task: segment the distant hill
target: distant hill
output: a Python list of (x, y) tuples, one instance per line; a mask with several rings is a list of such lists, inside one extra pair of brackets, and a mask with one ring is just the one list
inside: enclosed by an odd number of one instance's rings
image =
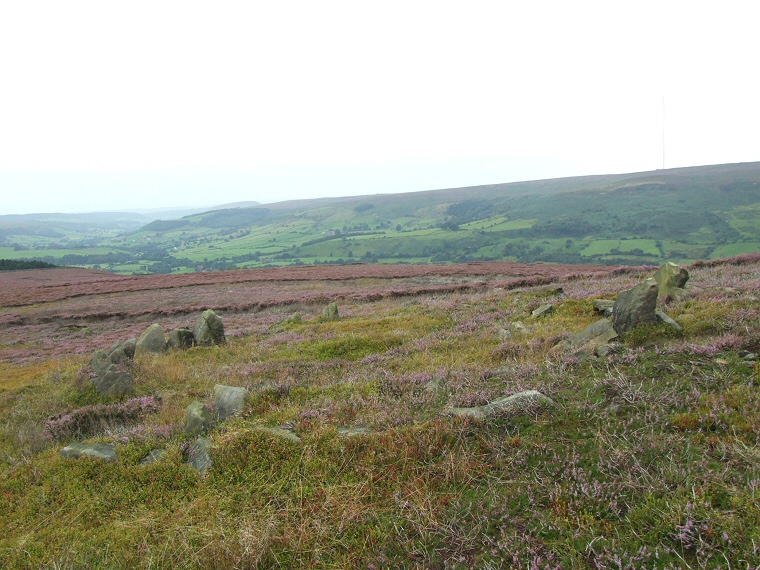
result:
[[(638, 173), (576, 177), (398, 194), (300, 200), (243, 207), (219, 208), (178, 218), (147, 221), (139, 227), (96, 235), (80, 244), (91, 252), (34, 251), (33, 258), (67, 263), (101, 267), (122, 272), (169, 272), (277, 265), (368, 262), (400, 262), (417, 263), (492, 260), (542, 262), (626, 264), (657, 263), (667, 260), (686, 262), (760, 251), (760, 162), (672, 169)], [(6, 246), (35, 247), (34, 240), (11, 235), (0, 225)], [(59, 231), (61, 226), (37, 220), (37, 235)]]

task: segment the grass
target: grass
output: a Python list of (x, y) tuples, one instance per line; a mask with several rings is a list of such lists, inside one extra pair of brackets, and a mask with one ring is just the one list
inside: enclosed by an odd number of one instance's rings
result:
[[(594, 280), (560, 280), (550, 286), (341, 301), (341, 321), (320, 322), (321, 305), (264, 309), (245, 333), (231, 337), (226, 345), (140, 358), (131, 365), (136, 381), (136, 397), (156, 400), (101, 400), (88, 385), (85, 357), (51, 357), (36, 363), (0, 365), (0, 565), (4, 568), (654, 568), (743, 568), (760, 566), (760, 426), (760, 364), (744, 358), (744, 351), (760, 352), (759, 262), (691, 267), (693, 291), (664, 309), (685, 327), (681, 334), (656, 326), (627, 336), (616, 351), (597, 361), (553, 353), (553, 344), (598, 319), (592, 308), (593, 297), (611, 297), (649, 274), (632, 269)], [(215, 383), (247, 387), (252, 392), (243, 414), (211, 431), (213, 466), (203, 477), (182, 463), (184, 411), (192, 400), (211, 402)], [(556, 400), (556, 410), (528, 416), (503, 416), (478, 422), (448, 418), (448, 406), (472, 406), (527, 389), (536, 389)], [(44, 424), (58, 413), (81, 419), (92, 442), (115, 442), (120, 461), (104, 465), (92, 459), (62, 460), (58, 450), (74, 437), (45, 438)], [(255, 429), (291, 423), (302, 440), (299, 444)], [(154, 447), (168, 450), (165, 460), (145, 466), (139, 461)], [(552, 315), (531, 320), (530, 311), (546, 301), (556, 305)], [(498, 331), (520, 320), (526, 329), (503, 341)], [(365, 427), (370, 433), (345, 438), (338, 431), (346, 427)], [(303, 312), (302, 323), (280, 324), (293, 309)]]

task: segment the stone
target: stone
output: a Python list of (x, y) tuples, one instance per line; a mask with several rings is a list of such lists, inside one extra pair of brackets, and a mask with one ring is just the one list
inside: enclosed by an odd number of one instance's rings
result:
[(191, 329), (183, 327), (174, 329), (170, 334), (168, 341), (168, 346), (170, 349), (181, 350), (189, 349), (194, 345), (195, 341), (194, 333)]
[(203, 474), (212, 466), (213, 462), (209, 453), (211, 448), (211, 441), (208, 439), (200, 436), (187, 450), (185, 454), (185, 459), (188, 466)]
[(658, 287), (656, 282), (652, 277), (630, 289), (619, 293), (613, 308), (613, 327), (618, 334), (623, 334), (638, 326), (646, 324), (655, 324), (657, 320), (655, 311), (658, 295)]
[(606, 344), (610, 341), (618, 337), (618, 333), (614, 329), (612, 322), (609, 319), (603, 318), (588, 326), (584, 330), (577, 334), (572, 336), (569, 340), (573, 348), (584, 347), (592, 351), (596, 346)]
[(103, 395), (112, 396), (131, 395), (134, 390), (134, 379), (131, 373), (125, 371), (109, 370), (91, 380), (98, 394)]
[(668, 262), (660, 267), (653, 276), (658, 286), (658, 300), (666, 300), (671, 299), (681, 294), (676, 292), (676, 290), (682, 290), (689, 278), (689, 274), (686, 269), (674, 263)]
[(223, 321), (214, 311), (209, 309), (202, 313), (200, 321), (193, 330), (195, 342), (198, 346), (209, 346), (223, 344), (226, 340), (224, 329)]
[(218, 421), (223, 421), (230, 417), (238, 415), (242, 412), (250, 392), (245, 387), (235, 387), (217, 384), (214, 389), (215, 396), (214, 403), (214, 412)]
[(257, 426), (252, 429), (260, 432), (269, 434), (278, 437), (292, 441), (296, 443), (300, 443), (301, 439), (293, 430), (286, 427), (271, 427)]
[(138, 355), (148, 353), (160, 353), (166, 351), (167, 347), (165, 337), (162, 328), (158, 323), (154, 323), (147, 329), (143, 333), (137, 341), (134, 353)]
[(296, 312), (291, 315), (285, 319), (283, 320), (281, 324), (287, 325), (294, 324), (301, 324), (302, 322), (302, 316), (300, 312)]
[(535, 319), (540, 318), (553, 312), (553, 305), (549, 304), (544, 304), (532, 311), (531, 316)]
[(126, 340), (121, 347), (129, 358), (134, 358), (136, 348), (137, 338), (131, 338)]
[(609, 317), (612, 315), (615, 301), (614, 300), (600, 299), (593, 299), (593, 306), (594, 310), (603, 314), (604, 316)]
[(114, 444), (88, 444), (76, 442), (63, 448), (60, 452), (61, 457), (65, 459), (74, 459), (84, 457), (91, 457), (103, 460), (107, 462), (113, 462), (117, 460)]
[(483, 419), (495, 415), (522, 415), (537, 412), (540, 408), (554, 407), (555, 403), (552, 399), (535, 390), (527, 390), (513, 395), (500, 398), (482, 406), (463, 408), (450, 408), (449, 415), (466, 418)]
[(184, 433), (186, 437), (190, 438), (202, 435), (207, 432), (213, 422), (213, 414), (210, 408), (206, 405), (197, 401), (193, 401), (188, 407), (186, 418), (186, 427)]
[(337, 432), (338, 436), (343, 437), (350, 437), (362, 435), (371, 435), (372, 431), (364, 427), (357, 426), (355, 427), (338, 427)]
[(514, 334), (521, 334), (527, 332), (527, 327), (520, 321), (515, 321), (510, 324), (509, 330)]
[(655, 314), (658, 321), (663, 323), (678, 331), (682, 331), (682, 326), (677, 322), (661, 310), (656, 308)]
[(103, 350), (97, 350), (93, 355), (90, 362), (90, 366), (96, 375), (101, 375), (110, 370), (115, 369), (114, 364), (107, 353)]
[(340, 317), (339, 316), (338, 305), (335, 301), (326, 306), (323, 310), (322, 316), (323, 320), (328, 321), (338, 321)]
[(122, 348), (119, 347), (112, 350), (108, 355), (111, 362), (116, 365), (122, 364), (126, 364), (130, 359)]
[(155, 463), (160, 461), (164, 459), (167, 454), (167, 450), (158, 448), (152, 450), (144, 457), (139, 461), (139, 464), (144, 465)]
[(500, 328), (498, 332), (498, 337), (499, 335), (500, 340), (505, 341), (511, 340), (512, 336), (512, 332), (508, 329)]

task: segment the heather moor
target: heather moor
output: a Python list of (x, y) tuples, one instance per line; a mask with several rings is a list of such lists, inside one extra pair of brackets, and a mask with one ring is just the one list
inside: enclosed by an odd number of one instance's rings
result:
[[(85, 269), (41, 269), (0, 273), (0, 565), (4, 568), (753, 568), (760, 567), (760, 396), (760, 255), (744, 255), (659, 270), (657, 265), (623, 267), (525, 264), (498, 262), (451, 265), (367, 265), (271, 268), (179, 275), (122, 276)], [(108, 374), (132, 378), (117, 391), (100, 390), (99, 379)], [(151, 330), (163, 331), (155, 348), (135, 348)], [(213, 312), (216, 335), (203, 345), (197, 342)], [(167, 349), (166, 337), (185, 330), (186, 344)]]

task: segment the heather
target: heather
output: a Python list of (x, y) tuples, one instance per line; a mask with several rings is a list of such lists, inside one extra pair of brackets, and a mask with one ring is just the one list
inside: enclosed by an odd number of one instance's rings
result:
[[(230, 272), (216, 284), (114, 292), (118, 279), (83, 297), (59, 294), (8, 310), (27, 320), (8, 322), (0, 356), (0, 561), (2, 568), (590, 568), (760, 568), (760, 395), (760, 301), (760, 258), (745, 256), (691, 266), (688, 294), (663, 306), (684, 330), (654, 324), (628, 333), (609, 355), (598, 359), (552, 350), (558, 342), (595, 321), (593, 298), (611, 298), (653, 272), (649, 267), (585, 269), (581, 274), (542, 267), (487, 272), (476, 264), (413, 275), (407, 268), (340, 279), (253, 279)], [(229, 334), (225, 345), (140, 357), (127, 364), (136, 381), (134, 397), (100, 398), (89, 385), (89, 354), (146, 328), (153, 319), (168, 330), (215, 298)], [(211, 431), (213, 465), (204, 476), (187, 467), (181, 459), (189, 443), (182, 433), (185, 411), (193, 400), (211, 403), (215, 383), (244, 387), (252, 392), (242, 415)], [(448, 417), (447, 408), (481, 405), (526, 390), (538, 390), (558, 403), (555, 409), (475, 420)], [(74, 440), (116, 444), (119, 462), (105, 464), (91, 458), (62, 460), (60, 447)], [(255, 429), (289, 423), (299, 436), (300, 444)], [(278, 301), (246, 309), (245, 287)], [(321, 319), (323, 305), (337, 298), (342, 318), (332, 323)], [(139, 462), (157, 446), (166, 450), (165, 459), (145, 466)], [(139, 317), (105, 317), (109, 303), (124, 313), (141, 306)], [(532, 320), (531, 311), (549, 301), (554, 313)], [(160, 298), (161, 308), (178, 307), (177, 313), (147, 311)], [(287, 320), (295, 310), (303, 315), (300, 323)], [(345, 436), (347, 428), (365, 428), (357, 435)]]

